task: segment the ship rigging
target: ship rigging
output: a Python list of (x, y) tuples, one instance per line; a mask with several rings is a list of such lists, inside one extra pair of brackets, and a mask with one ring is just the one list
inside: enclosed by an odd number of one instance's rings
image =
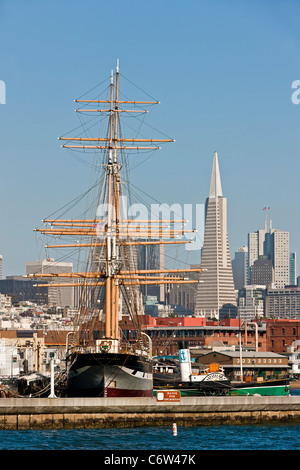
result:
[[(45, 286), (41, 282), (47, 280), (52, 288), (72, 287), (77, 289), (79, 300), (78, 312), (68, 352), (68, 396), (152, 396), (153, 382), (151, 341), (142, 331), (141, 317), (144, 312), (140, 289), (144, 285), (149, 285), (186, 283), (195, 284), (200, 280), (187, 277), (191, 273), (201, 273), (201, 268), (165, 269), (138, 269), (136, 259), (138, 245), (161, 245), (190, 243), (191, 240), (178, 239), (188, 232), (183, 226), (184, 220), (156, 218), (142, 219), (129, 217), (123, 206), (126, 195), (126, 180), (123, 176), (124, 152), (133, 151), (156, 150), (160, 148), (158, 144), (175, 142), (173, 139), (124, 138), (121, 126), (121, 116), (132, 113), (146, 113), (142, 106), (158, 104), (158, 101), (120, 100), (119, 91), (120, 72), (118, 63), (115, 74), (111, 73), (108, 98), (103, 100), (97, 99), (78, 99), (74, 101), (83, 107), (75, 110), (79, 113), (94, 113), (108, 117), (108, 125), (105, 137), (60, 137), (63, 148), (102, 152), (103, 184), (98, 189), (99, 197), (98, 206), (93, 218), (78, 218), (62, 219), (48, 218), (43, 220), (44, 227), (35, 229), (38, 233), (55, 237), (71, 237), (69, 243), (48, 244), (46, 248), (87, 248), (86, 270), (69, 273), (34, 273), (29, 276), (38, 279), (37, 286)], [(119, 326), (120, 302), (131, 318), (137, 333), (135, 345), (124, 343)]]

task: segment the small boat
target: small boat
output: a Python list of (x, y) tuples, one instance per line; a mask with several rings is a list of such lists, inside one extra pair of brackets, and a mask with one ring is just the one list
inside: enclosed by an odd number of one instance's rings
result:
[(154, 391), (163, 390), (181, 390), (181, 396), (223, 395), (238, 396), (285, 396), (290, 394), (289, 378), (271, 379), (264, 379), (258, 376), (255, 380), (251, 380), (246, 377), (246, 381), (237, 381), (231, 380), (225, 375), (224, 370), (218, 363), (210, 363), (208, 368), (200, 369), (193, 369), (191, 365), (190, 354), (189, 349), (179, 349), (180, 364), (165, 362), (160, 362), (154, 368), (154, 373), (153, 377), (154, 383)]
[(220, 395), (228, 394), (230, 387), (230, 380), (225, 376), (224, 371), (217, 363), (210, 364), (208, 368), (192, 368), (189, 349), (179, 349), (179, 364), (174, 362), (173, 364), (168, 361), (165, 363), (159, 362), (154, 367), (153, 372), (154, 396), (160, 390), (165, 389), (180, 390), (182, 396)]

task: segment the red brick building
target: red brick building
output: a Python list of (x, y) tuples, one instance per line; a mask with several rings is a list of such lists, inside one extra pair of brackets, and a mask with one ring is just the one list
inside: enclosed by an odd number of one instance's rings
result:
[[(249, 322), (240, 326), (239, 319), (227, 319), (217, 322), (210, 322), (198, 317), (170, 317), (162, 318), (146, 315), (143, 319), (143, 331), (151, 338), (153, 355), (169, 355), (178, 354), (178, 343), (185, 340), (191, 348), (209, 346), (213, 344), (218, 345), (239, 346), (239, 337), (241, 333), (241, 342), (243, 347), (247, 346), (258, 352), (272, 352), (280, 354), (288, 353), (291, 346), (295, 345), (296, 350), (300, 345), (300, 320), (264, 319), (256, 326), (255, 322)], [(65, 351), (66, 338), (68, 331), (48, 331), (36, 330), (37, 336), (44, 338), (44, 344), (46, 348), (56, 348)], [(123, 317), (120, 323), (123, 338), (130, 342), (136, 341), (136, 337), (132, 322), (129, 317)], [(0, 330), (0, 338), (15, 339), (23, 337), (26, 332), (21, 330)], [(27, 331), (29, 336), (34, 333)]]
[(300, 320), (295, 320), (277, 319), (275, 320), (267, 320), (267, 351), (279, 353), (287, 353), (289, 347), (294, 346), (296, 351), (300, 346)]
[[(144, 332), (151, 336), (153, 355), (172, 355), (178, 353), (178, 343), (185, 340), (191, 348), (209, 346), (213, 344), (218, 345), (238, 346), (241, 333), (241, 343), (258, 351), (266, 351), (266, 325), (255, 325), (255, 323), (250, 323), (240, 326), (240, 321), (237, 319), (225, 319), (219, 322), (207, 321), (203, 318), (193, 317), (161, 318), (145, 316), (144, 321)], [(119, 326), (124, 329), (123, 320)]]

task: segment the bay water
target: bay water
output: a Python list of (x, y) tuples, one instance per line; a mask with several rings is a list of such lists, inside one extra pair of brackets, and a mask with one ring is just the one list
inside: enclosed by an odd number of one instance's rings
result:
[[(287, 422), (283, 424), (241, 425), (210, 425), (195, 427), (177, 427), (177, 435), (173, 435), (173, 427), (151, 427), (100, 429), (76, 429), (26, 430), (0, 430), (0, 451), (66, 450), (126, 451), (130, 450), (141, 451), (164, 451), (170, 450), (174, 451), (231, 450), (291, 450), (295, 451), (300, 450), (300, 424)], [(298, 390), (292, 393), (298, 395), (300, 391)]]

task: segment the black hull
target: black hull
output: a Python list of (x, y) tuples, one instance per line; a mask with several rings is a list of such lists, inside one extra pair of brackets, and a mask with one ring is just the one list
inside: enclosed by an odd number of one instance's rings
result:
[(205, 380), (197, 382), (184, 382), (180, 380), (180, 373), (169, 376), (162, 374), (154, 374), (154, 380), (153, 378), (154, 388), (156, 391), (163, 390), (179, 390), (184, 393), (201, 396), (202, 395), (222, 395), (226, 393), (230, 390), (230, 380), (222, 380), (218, 381), (212, 380)]
[(141, 356), (131, 354), (111, 353), (78, 353), (69, 358), (71, 365), (68, 372), (66, 391), (66, 396), (71, 397), (153, 397), (153, 383), (152, 362)]

